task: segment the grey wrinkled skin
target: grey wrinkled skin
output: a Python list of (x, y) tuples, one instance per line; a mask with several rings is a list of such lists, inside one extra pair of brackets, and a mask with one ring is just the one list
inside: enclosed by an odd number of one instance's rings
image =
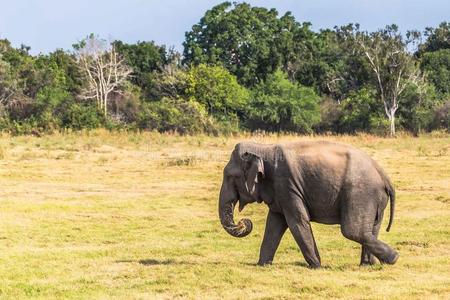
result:
[(340, 224), (342, 233), (345, 237), (362, 245), (361, 265), (373, 264), (376, 257), (381, 263), (394, 264), (398, 258), (398, 253), (385, 243), (377, 239), (384, 212), (390, 197), (391, 208), (388, 232), (392, 224), (395, 204), (395, 191), (388, 177), (378, 164), (363, 152), (349, 146), (327, 142), (300, 142), (276, 145), (266, 145), (246, 142), (237, 144), (228, 163), (224, 169), (222, 185), (219, 198), (219, 214), (222, 226), (231, 236), (244, 237), (252, 231), (252, 221), (244, 219), (235, 224), (233, 217), (234, 208), (238, 202), (240, 212), (249, 202), (267, 203), (269, 209), (264, 236), (260, 250), (259, 265), (271, 264), (283, 235), (288, 227), (310, 267), (317, 268), (321, 266), (321, 261), (310, 223), (311, 221), (326, 224)]

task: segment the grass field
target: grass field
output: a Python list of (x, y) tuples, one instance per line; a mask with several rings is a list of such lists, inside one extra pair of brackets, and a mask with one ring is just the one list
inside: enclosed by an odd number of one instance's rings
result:
[[(228, 298), (239, 299), (311, 299), (342, 298), (367, 299), (378, 298), (401, 299), (450, 298), (450, 136), (436, 134), (414, 138), (406, 136), (388, 139), (364, 135), (349, 137), (242, 136), (238, 138), (188, 137), (161, 135), (155, 133), (131, 134), (96, 131), (89, 134), (54, 135), (42, 137), (11, 137), (3, 135), (0, 142), (0, 299), (30, 298), (115, 299), (191, 298), (200, 299)], [(385, 232), (387, 217), (380, 237), (400, 252), (400, 260), (393, 266), (359, 267), (360, 246), (342, 237), (338, 226), (314, 224), (313, 228), (322, 258), (323, 268), (318, 270), (308, 269), (290, 233), (285, 234), (272, 266), (256, 267), (267, 209), (264, 205), (251, 204), (237, 217), (248, 216), (254, 223), (254, 231), (244, 239), (233, 238), (222, 229), (217, 214), (217, 201), (223, 169), (236, 142), (249, 139), (268, 143), (295, 140), (326, 139), (354, 145), (365, 150), (381, 164), (392, 178), (397, 190), (397, 209), (393, 228), (389, 234)]]

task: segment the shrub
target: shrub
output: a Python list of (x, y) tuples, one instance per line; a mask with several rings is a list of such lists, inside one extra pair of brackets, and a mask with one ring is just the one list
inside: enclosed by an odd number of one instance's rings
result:
[(432, 124), (432, 128), (435, 129), (446, 129), (450, 132), (450, 100), (447, 100), (446, 102), (439, 106), (435, 109)]
[(88, 104), (75, 103), (71, 103), (68, 107), (65, 108), (64, 113), (62, 117), (62, 127), (69, 128), (77, 130), (86, 129), (92, 129), (97, 128), (104, 124), (105, 120), (103, 115), (96, 106)]
[(320, 116), (321, 114), (320, 122), (315, 126), (315, 130), (322, 132), (333, 132), (337, 131), (338, 123), (342, 115), (341, 107), (337, 101), (333, 99), (328, 97), (324, 97), (321, 101), (320, 106)]
[(32, 119), (27, 119), (29, 120), (15, 121), (15, 120), (10, 122), (7, 130), (13, 135), (20, 135), (39, 134), (36, 129), (37, 125), (36, 121)]
[(240, 121), (237, 115), (229, 115), (225, 117), (218, 117), (214, 118), (214, 128), (212, 132), (209, 132), (216, 134), (216, 132), (219, 132), (224, 135), (227, 136), (238, 134), (240, 130)]
[(141, 129), (145, 129), (156, 130), (160, 132), (176, 132), (181, 134), (210, 133), (214, 133), (215, 129), (211, 120), (208, 116), (205, 110), (199, 103), (192, 101), (187, 101), (180, 99), (163, 98), (161, 101), (146, 103), (142, 105), (141, 111), (138, 117), (138, 127)]
[(186, 92), (189, 99), (201, 103), (210, 114), (216, 116), (231, 116), (242, 110), (245, 103), (247, 103), (249, 95), (247, 89), (239, 85), (235, 76), (230, 74), (228, 70), (221, 66), (210, 66), (203, 64), (193, 67), (188, 71), (187, 82), (188, 86)]
[(383, 136), (387, 136), (390, 131), (390, 120), (383, 116), (371, 116), (370, 118), (369, 125), (370, 123), (370, 128), (369, 132), (376, 135)]
[(308, 133), (312, 132), (312, 127), (320, 122), (320, 117), (319, 98), (312, 88), (306, 87), (290, 82), (282, 71), (276, 71), (273, 75), (269, 75), (266, 81), (259, 84), (254, 89), (248, 106), (247, 115), (247, 126), (254, 130), (259, 129), (274, 131), (292, 131), (304, 133)]
[(36, 100), (34, 104), (34, 114), (33, 116), (36, 121), (38, 127), (45, 131), (49, 131), (57, 129), (61, 126), (61, 108), (64, 102), (71, 101), (72, 96), (66, 91), (60, 88), (45, 87), (39, 91), (36, 97)]
[(384, 117), (383, 112), (381, 112), (379, 108), (380, 106), (376, 98), (376, 93), (373, 89), (365, 88), (359, 89), (361, 90), (351, 92), (347, 98), (341, 102), (340, 109), (342, 113), (339, 119), (338, 131), (341, 132), (352, 133), (364, 131), (370, 131), (373, 125), (375, 132), (379, 130), (382, 123), (381, 121)]
[(419, 90), (416, 85), (408, 85), (401, 96), (401, 104), (398, 111), (398, 117), (400, 125), (405, 129), (418, 135), (422, 130), (430, 130), (433, 119), (433, 108), (439, 103), (434, 86), (426, 84)]

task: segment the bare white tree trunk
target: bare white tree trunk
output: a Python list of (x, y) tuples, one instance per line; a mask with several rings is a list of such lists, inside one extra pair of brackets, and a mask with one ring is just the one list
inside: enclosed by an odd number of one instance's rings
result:
[(416, 84), (423, 78), (419, 76), (420, 70), (417, 65), (414, 64), (413, 57), (407, 53), (405, 44), (400, 43), (388, 45), (383, 45), (383, 39), (376, 35), (371, 37), (367, 35), (359, 35), (357, 38), (357, 43), (367, 59), (375, 75), (377, 82), (378, 91), (390, 124), (390, 135), (395, 137), (396, 131), (395, 126), (396, 112), (399, 106), (399, 100), (400, 96), (409, 83)]
[(388, 117), (390, 124), (390, 136), (393, 137), (394, 137), (396, 133), (395, 124), (395, 119), (396, 119), (395, 115), (395, 111), (391, 110), (388, 116)]
[(114, 46), (96, 38), (91, 36), (82, 43), (82, 47), (77, 48), (77, 54), (79, 65), (88, 79), (88, 85), (82, 93), (82, 98), (87, 99), (95, 99), (98, 106), (103, 112), (106, 117), (111, 92), (120, 92), (120, 89), (132, 72), (131, 68), (126, 65), (123, 59), (119, 57)]

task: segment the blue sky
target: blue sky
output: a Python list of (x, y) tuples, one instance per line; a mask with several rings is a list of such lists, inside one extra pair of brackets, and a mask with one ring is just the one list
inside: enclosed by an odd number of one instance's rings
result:
[[(0, 38), (7, 38), (17, 46), (23, 43), (32, 47), (32, 53), (47, 52), (58, 48), (71, 49), (71, 45), (91, 33), (96, 33), (103, 37), (131, 42), (153, 40), (159, 44), (165, 44), (181, 51), (185, 31), (189, 30), (193, 24), (197, 23), (206, 10), (223, 1), (203, 0), (191, 1), (183, 0), (53, 0), (0, 0)], [(287, 11), (292, 11), (297, 20), (313, 22), (313, 29), (328, 28), (349, 23), (360, 23), (363, 29), (374, 30), (396, 22), (402, 30), (413, 29), (423, 29), (428, 26), (436, 26), (443, 21), (450, 21), (450, 1), (446, 0), (339, 0), (251, 0), (247, 2), (255, 6), (274, 7), (282, 14)]]

